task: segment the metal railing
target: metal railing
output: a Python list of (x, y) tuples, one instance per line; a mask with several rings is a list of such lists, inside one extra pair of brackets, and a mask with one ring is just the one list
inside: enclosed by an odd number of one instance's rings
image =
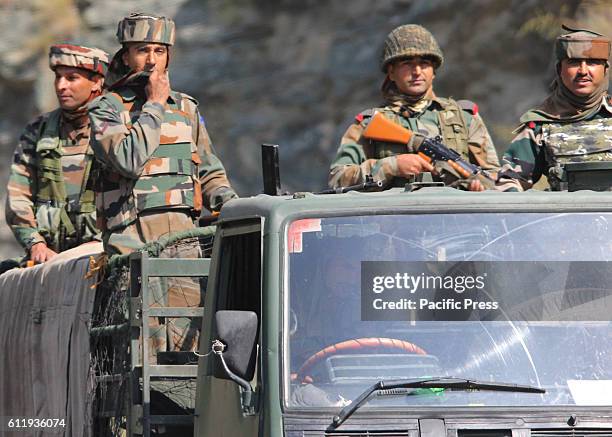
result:
[(148, 340), (151, 334), (150, 319), (154, 317), (203, 317), (203, 307), (151, 307), (150, 302), (149, 277), (205, 277), (209, 275), (210, 258), (152, 258), (145, 252), (136, 252), (129, 256), (130, 276), (130, 299), (129, 312), (131, 335), (130, 339), (131, 363), (127, 432), (128, 436), (139, 435), (150, 437), (152, 425), (194, 425), (194, 414), (151, 414), (151, 381), (158, 379), (195, 379), (197, 375), (197, 364), (158, 364), (149, 362), (151, 345)]

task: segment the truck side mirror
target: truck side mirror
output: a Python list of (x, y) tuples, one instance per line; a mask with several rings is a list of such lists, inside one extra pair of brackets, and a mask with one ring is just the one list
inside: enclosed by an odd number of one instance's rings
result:
[[(230, 371), (242, 379), (249, 381), (253, 379), (255, 367), (255, 360), (256, 356), (255, 351), (258, 328), (258, 319), (256, 313), (249, 311), (242, 311), (222, 310), (215, 313), (215, 320), (217, 337), (225, 346), (223, 353), (223, 357)], [(218, 378), (227, 379), (232, 379), (216, 359), (214, 369), (214, 376)]]

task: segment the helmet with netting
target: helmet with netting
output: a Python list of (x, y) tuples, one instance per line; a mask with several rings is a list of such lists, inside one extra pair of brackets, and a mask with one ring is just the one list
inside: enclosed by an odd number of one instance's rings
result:
[(422, 26), (413, 24), (407, 24), (395, 28), (387, 37), (384, 43), (381, 60), (381, 69), (384, 73), (389, 63), (402, 58), (416, 56), (428, 57), (432, 59), (436, 69), (442, 65), (444, 60), (442, 52), (437, 42), (431, 33)]

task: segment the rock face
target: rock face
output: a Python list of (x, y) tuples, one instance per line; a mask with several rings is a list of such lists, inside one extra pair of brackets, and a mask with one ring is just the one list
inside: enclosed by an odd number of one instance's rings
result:
[[(476, 101), (500, 152), (504, 151), (520, 114), (544, 98), (553, 73), (552, 40), (560, 31), (560, 22), (589, 26), (605, 33), (612, 22), (612, 13), (606, 0), (505, 0), (483, 1), (441, 0), (403, 0), (338, 2), (329, 0), (208, 0), (111, 0), (100, 2), (85, 0), (0, 0), (0, 95), (4, 103), (0, 109), (0, 151), (6, 164), (0, 171), (0, 184), (6, 185), (8, 163), (22, 127), (37, 113), (54, 108), (53, 77), (46, 65), (48, 45), (55, 42), (73, 41), (114, 52), (118, 49), (114, 35), (118, 19), (136, 10), (174, 17), (177, 25), (177, 43), (171, 54), (171, 82), (174, 88), (197, 97), (213, 140), (237, 191), (244, 196), (261, 192), (260, 143), (280, 144), (282, 187), (287, 190), (319, 190), (326, 185), (328, 167), (344, 131), (357, 112), (380, 103), (379, 88), (383, 78), (378, 67), (380, 49), (387, 33), (399, 24), (418, 23), (433, 31), (445, 55), (445, 64), (437, 73), (435, 87), (437, 94)], [(20, 251), (4, 222), (0, 223), (0, 257), (19, 255)]]

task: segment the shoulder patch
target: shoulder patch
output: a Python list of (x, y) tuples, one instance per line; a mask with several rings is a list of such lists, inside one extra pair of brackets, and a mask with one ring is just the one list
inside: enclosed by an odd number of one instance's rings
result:
[(375, 111), (373, 109), (369, 109), (364, 111), (363, 111), (356, 116), (355, 115), (355, 120), (358, 124), (359, 123), (363, 122), (366, 118), (370, 118), (374, 115)]
[(462, 99), (463, 100), (458, 100), (457, 103), (461, 109), (472, 114), (473, 115), (477, 115), (479, 110), (478, 105), (470, 100)]
[(531, 122), (528, 122), (527, 126), (528, 128), (533, 130), (534, 128), (535, 130), (536, 124), (534, 121), (529, 121)]

